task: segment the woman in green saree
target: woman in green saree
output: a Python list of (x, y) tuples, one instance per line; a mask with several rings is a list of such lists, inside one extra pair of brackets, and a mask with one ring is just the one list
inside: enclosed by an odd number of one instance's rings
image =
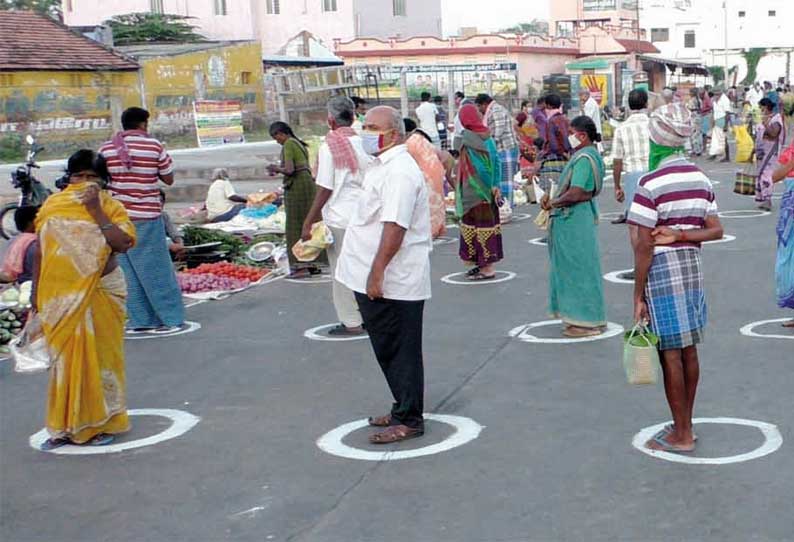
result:
[(269, 127), (270, 136), (282, 146), (281, 165), (269, 165), (268, 170), (271, 175), (283, 174), (284, 202), (286, 217), (286, 238), (291, 278), (304, 278), (310, 274), (317, 274), (321, 271), (315, 264), (328, 262), (324, 251), (318, 259), (310, 263), (300, 263), (292, 252), (292, 247), (301, 239), (303, 223), (313, 203), (316, 189), (314, 180), (309, 163), (309, 154), (307, 144), (295, 136), (294, 132), (289, 125), (283, 122), (275, 122)]
[(599, 214), (595, 199), (602, 189), (605, 172), (605, 165), (595, 145), (601, 139), (593, 122), (589, 117), (581, 116), (572, 120), (569, 140), (575, 151), (560, 177), (560, 182), (551, 197), (545, 195), (541, 206), (550, 212), (549, 229), (550, 280), (549, 297), (549, 311), (553, 316), (562, 320), (564, 327), (563, 335), (575, 338), (594, 336), (603, 333), (606, 325), (606, 313), (603, 293), (599, 246), (597, 236), (597, 226)]

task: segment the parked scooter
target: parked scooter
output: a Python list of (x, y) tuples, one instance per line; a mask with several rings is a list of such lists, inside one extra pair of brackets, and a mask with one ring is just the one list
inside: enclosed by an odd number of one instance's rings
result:
[(0, 234), (4, 239), (9, 239), (18, 233), (14, 221), (14, 215), (17, 208), (29, 206), (41, 206), (52, 192), (33, 176), (33, 170), (39, 168), (35, 161), (35, 156), (45, 148), (38, 144), (32, 135), (27, 135), (26, 140), (29, 146), (26, 162), (23, 166), (19, 166), (11, 175), (12, 186), (21, 191), (19, 201), (7, 204), (0, 209)]

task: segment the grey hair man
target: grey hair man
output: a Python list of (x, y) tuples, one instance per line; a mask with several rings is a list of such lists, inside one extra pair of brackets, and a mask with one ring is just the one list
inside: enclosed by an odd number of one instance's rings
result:
[(363, 195), (363, 180), (372, 159), (363, 149), (361, 137), (352, 127), (356, 117), (356, 107), (353, 101), (345, 96), (336, 96), (327, 103), (327, 122), (330, 130), (318, 153), (317, 188), (314, 201), (304, 221), (302, 232), (302, 240), (311, 239), (313, 225), (322, 220), (333, 234), (334, 242), (327, 250), (332, 277), (332, 297), (339, 324), (328, 332), (330, 336), (345, 337), (365, 335), (361, 313), (352, 291), (335, 278), (339, 257), (344, 244), (349, 221)]
[(602, 126), (601, 111), (599, 103), (597, 102), (588, 89), (580, 89), (579, 96), (582, 114), (591, 118), (595, 125), (598, 133), (602, 135)]
[(336, 272), (337, 279), (354, 291), (376, 357), (393, 396), (391, 413), (370, 419), (369, 425), (383, 429), (369, 437), (372, 444), (387, 444), (421, 436), (424, 432), (423, 406), (424, 382), (422, 339), (424, 302), (431, 297), (430, 262), (429, 258), (432, 245), (428, 193), (422, 172), (406, 149), (404, 124), (400, 113), (392, 107), (381, 106), (371, 109), (366, 116), (362, 133), (365, 150), (376, 158), (364, 177), (364, 193), (350, 223)]

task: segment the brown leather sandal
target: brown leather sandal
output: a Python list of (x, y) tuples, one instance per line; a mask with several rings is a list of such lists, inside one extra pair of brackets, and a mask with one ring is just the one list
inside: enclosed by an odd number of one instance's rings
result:
[(389, 427), (391, 424), (391, 414), (377, 417), (370, 417), (368, 420), (369, 425), (375, 427)]
[(424, 429), (415, 428), (411, 428), (404, 425), (399, 425), (395, 426), (391, 426), (384, 430), (369, 437), (369, 442), (372, 444), (389, 444), (403, 441), (422, 436), (424, 433)]

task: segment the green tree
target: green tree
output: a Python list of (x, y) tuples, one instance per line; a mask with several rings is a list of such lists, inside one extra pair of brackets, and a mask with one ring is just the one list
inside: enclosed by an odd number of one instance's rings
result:
[(46, 14), (58, 20), (62, 20), (61, 0), (0, 0), (0, 10), (31, 10)]
[(549, 23), (545, 20), (534, 19), (530, 22), (526, 23), (520, 23), (512, 27), (506, 28), (501, 30), (500, 33), (531, 34), (535, 34), (548, 35), (549, 31)]
[(762, 48), (752, 48), (741, 53), (746, 62), (747, 68), (747, 74), (743, 81), (739, 84), (747, 86), (754, 84), (757, 78), (757, 68), (760, 61), (766, 54), (766, 49)]
[(206, 41), (205, 37), (195, 32), (196, 27), (188, 22), (194, 18), (168, 14), (142, 13), (133, 13), (114, 17), (106, 22), (113, 30), (114, 41), (115, 45), (124, 45), (157, 42), (197, 42)]

